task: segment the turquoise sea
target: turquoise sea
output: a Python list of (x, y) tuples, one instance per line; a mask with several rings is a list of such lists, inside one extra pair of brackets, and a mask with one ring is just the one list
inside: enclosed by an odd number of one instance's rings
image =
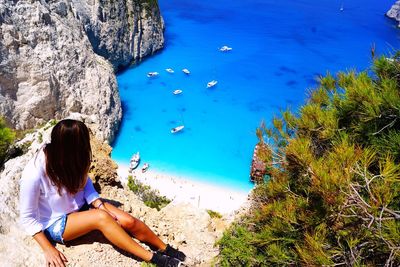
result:
[[(378, 54), (389, 54), (399, 47), (399, 32), (395, 23), (383, 15), (395, 1), (391, 0), (351, 0), (346, 1), (330, 0), (249, 0), (245, 1), (229, 0), (158, 0), (166, 25), (165, 37), (166, 41), (165, 47), (161, 52), (117, 76), (123, 107), (123, 121), (113, 147), (112, 157), (119, 163), (127, 164), (133, 152), (140, 151), (143, 162), (148, 162), (151, 169), (242, 190), (248, 190), (253, 186), (249, 181), (249, 170), (253, 148), (257, 141), (255, 130), (263, 119), (268, 125), (272, 117), (288, 107), (296, 111), (305, 100), (308, 90), (316, 86), (316, 78), (321, 74), (349, 69), (364, 70), (371, 62), (371, 46), (375, 46)], [(176, 134), (170, 134), (171, 127), (185, 124), (184, 130)], [(224, 54), (217, 49), (225, 44), (234, 49)], [(206, 84), (212, 80), (217, 80), (219, 84), (207, 90)], [(160, 72), (157, 77), (149, 78), (145, 75), (152, 71)], [(184, 92), (180, 95), (171, 94), (177, 88)], [(182, 70), (187, 67), (192, 73), (186, 76)], [(166, 67), (176, 70), (173, 74), (166, 72)]]

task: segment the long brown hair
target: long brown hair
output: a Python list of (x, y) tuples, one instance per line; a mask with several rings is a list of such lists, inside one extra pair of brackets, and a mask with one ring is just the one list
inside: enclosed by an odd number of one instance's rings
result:
[(63, 186), (69, 194), (76, 194), (85, 184), (88, 172), (90, 167), (92, 156), (90, 141), (89, 131), (84, 123), (76, 120), (67, 119), (59, 122), (55, 125), (51, 133), (51, 143), (44, 148), (44, 152), (46, 156), (46, 173), (54, 185), (58, 188), (58, 192), (60, 193)]

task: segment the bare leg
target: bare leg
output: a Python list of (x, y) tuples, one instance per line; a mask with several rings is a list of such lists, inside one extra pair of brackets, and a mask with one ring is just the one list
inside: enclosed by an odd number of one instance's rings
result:
[(75, 212), (68, 215), (65, 230), (63, 236), (64, 240), (67, 241), (74, 239), (87, 233), (93, 230), (100, 230), (108, 240), (116, 246), (146, 261), (150, 261), (153, 254), (142, 247), (131, 238), (125, 231), (106, 211), (100, 210), (88, 210), (90, 211)]
[(138, 219), (110, 204), (105, 202), (104, 204), (108, 210), (114, 214), (117, 217), (118, 221), (124, 229), (130, 233), (136, 238), (141, 241), (151, 245), (160, 250), (165, 250), (166, 245), (148, 226)]

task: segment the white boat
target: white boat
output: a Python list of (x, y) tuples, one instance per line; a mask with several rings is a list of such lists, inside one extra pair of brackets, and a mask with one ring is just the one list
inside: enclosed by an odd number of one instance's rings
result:
[(181, 94), (183, 91), (178, 89), (176, 90), (174, 90), (173, 93), (175, 95)]
[(157, 76), (160, 74), (157, 72), (149, 72), (147, 75), (147, 77), (150, 77), (148, 78)]
[(140, 156), (139, 152), (138, 152), (134, 154), (131, 159), (130, 162), (128, 171), (131, 172), (135, 169), (136, 169), (139, 164), (140, 160)]
[(207, 83), (207, 88), (210, 88), (214, 86), (219, 82), (215, 80), (213, 80)]
[(180, 126), (175, 127), (171, 129), (171, 133), (176, 133), (184, 129), (184, 125), (180, 125)]
[(148, 163), (144, 163), (144, 165), (142, 167), (142, 173), (146, 172), (148, 170), (149, 166), (149, 164)]
[(225, 45), (223, 46), (220, 48), (219, 47), (219, 51), (223, 52), (227, 52), (232, 50), (234, 48), (230, 47), (229, 47)]
[(170, 68), (166, 68), (168, 69), (164, 69), (169, 73), (174, 73), (174, 70)]
[(182, 72), (183, 72), (188, 75), (190, 74), (190, 71), (188, 69), (184, 68), (183, 70), (182, 68)]

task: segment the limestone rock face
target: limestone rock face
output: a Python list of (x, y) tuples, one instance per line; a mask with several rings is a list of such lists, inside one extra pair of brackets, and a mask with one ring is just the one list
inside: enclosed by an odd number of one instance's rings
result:
[(95, 52), (110, 61), (116, 70), (117, 69), (132, 62), (134, 63), (142, 60), (145, 56), (150, 55), (162, 48), (164, 41), (163, 33), (164, 25), (158, 6), (157, 1), (130, 0), (120, 1), (104, 1), (94, 0), (90, 1), (80, 0), (73, 0), (73, 10), (76, 18), (80, 20)]
[(391, 8), (386, 14), (388, 17), (394, 19), (399, 22), (399, 28), (400, 26), (400, 1), (396, 1)]
[(74, 17), (70, 10), (68, 1), (51, 1), (47, 3), (43, 1), (19, 1), (15, 3), (11, 1), (7, 1), (0, 5), (1, 32), (0, 37), (0, 111), (12, 125), (19, 129), (31, 128), (52, 118), (61, 119), (73, 113), (80, 113), (86, 122), (96, 125), (98, 137), (104, 140), (112, 138), (114, 129), (118, 126), (121, 116), (121, 106), (115, 78), (112, 66), (104, 59), (92, 52), (91, 45), (81, 27), (80, 23)]
[(91, 138), (92, 158), (92, 164), (89, 175), (92, 179), (95, 186), (99, 191), (106, 185), (121, 186), (118, 176), (117, 171), (118, 165), (110, 158), (112, 149), (111, 146), (100, 141), (95, 138)]
[(117, 67), (127, 65), (132, 60), (139, 61), (145, 56), (153, 53), (163, 45), (163, 23), (157, 6), (151, 6), (147, 1), (129, 0), (102, 1), (98, 0), (65, 0), (35, 1), (21, 0), (19, 1), (0, 1), (0, 113), (15, 129), (28, 129), (54, 118), (61, 119), (72, 115), (77, 116), (91, 126), (99, 139), (111, 141), (121, 119), (121, 105), (114, 71)]

